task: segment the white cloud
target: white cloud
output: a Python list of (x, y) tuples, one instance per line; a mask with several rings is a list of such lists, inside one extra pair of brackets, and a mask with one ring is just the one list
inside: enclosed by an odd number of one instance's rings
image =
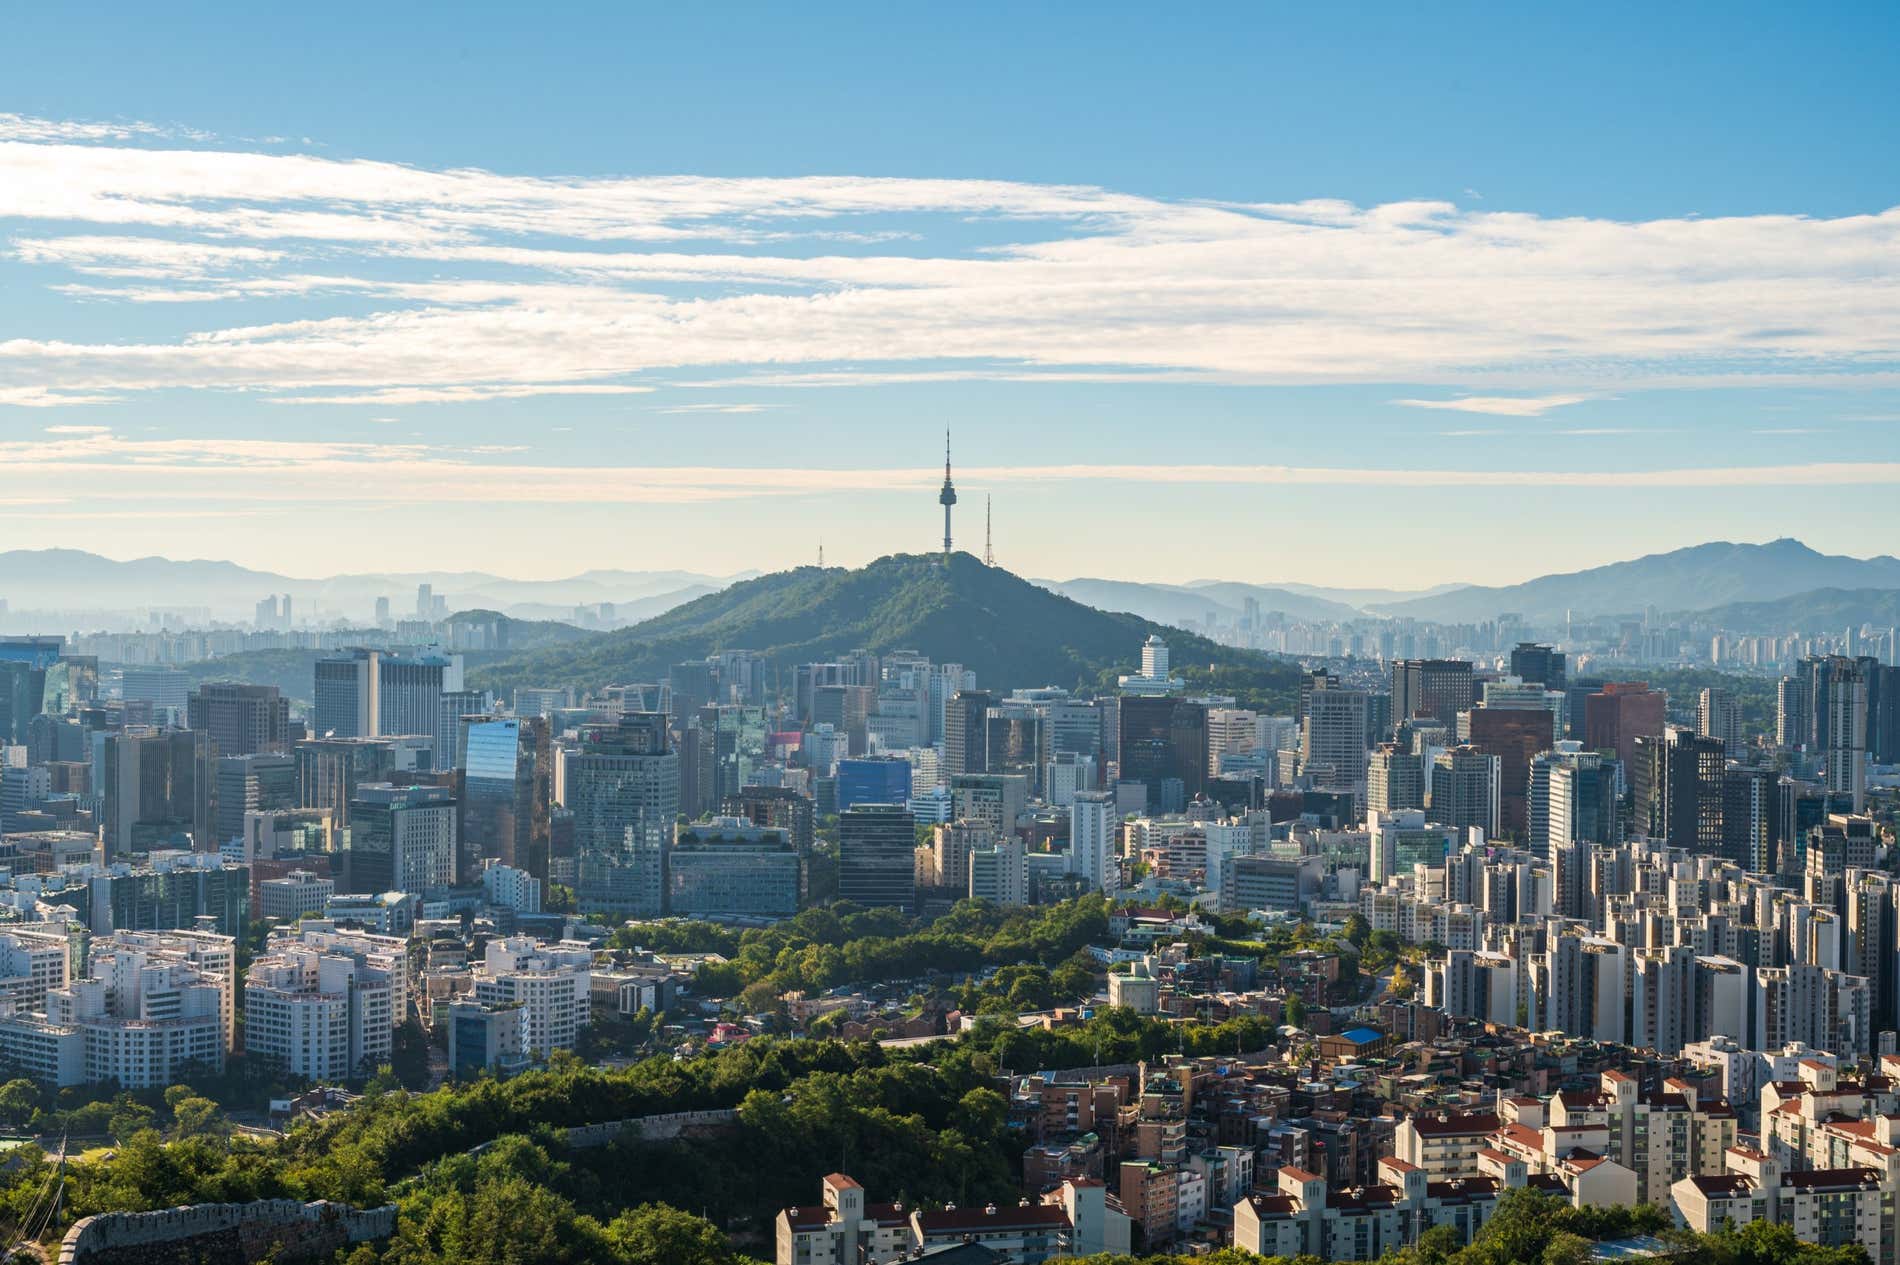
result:
[(0, 385), (0, 406), (9, 406), (34, 408), (100, 404), (112, 402), (118, 397), (112, 395), (62, 391), (42, 386), (12, 386)]
[(1554, 409), (1586, 402), (1594, 396), (1570, 394), (1537, 397), (1469, 396), (1443, 400), (1421, 399), (1395, 399), (1391, 404), (1424, 409), (1445, 410), (1513, 417), (1536, 417)]
[(52, 425), (44, 428), (44, 433), (58, 435), (88, 435), (107, 434), (111, 433), (111, 428), (104, 426), (78, 425)]
[[(167, 147), (165, 130), (144, 124), (62, 124), (0, 116), (0, 220), (20, 226), (12, 255), (75, 301), (192, 304), (198, 332), (178, 338), (43, 339), (0, 321), (1, 391), (63, 393), (70, 404), (118, 393), (182, 387), (278, 392), (299, 403), (402, 404), (643, 390), (611, 381), (636, 372), (674, 371), (696, 386), (842, 387), (952, 381), (1312, 383), (1399, 382), (1444, 386), (1467, 395), (1396, 400), (1404, 406), (1524, 418), (1638, 387), (1891, 382), (1900, 360), (1900, 209), (1831, 219), (1770, 215), (1629, 222), (1531, 215), (1418, 200), (1363, 208), (1332, 199), (1276, 204), (1164, 201), (1082, 186), (881, 177), (548, 179), (253, 150)], [(962, 248), (968, 221), (988, 222), (983, 249)], [(269, 324), (236, 313), (265, 299), (273, 304)], [(878, 253), (891, 237), (908, 238), (903, 253)]]

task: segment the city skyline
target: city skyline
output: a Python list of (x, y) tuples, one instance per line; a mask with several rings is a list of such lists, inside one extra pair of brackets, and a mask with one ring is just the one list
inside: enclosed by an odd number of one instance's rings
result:
[[(69, 62), (0, 53), (10, 93), (0, 101), (0, 453), (30, 473), (0, 504), (11, 544), (210, 558), (304, 575), (402, 539), (411, 565), (546, 578), (598, 567), (772, 570), (826, 556), (842, 565), (933, 548), (937, 432), (954, 428), (964, 506), (993, 499), (998, 561), (1023, 575), (1246, 579), (1404, 588), (1516, 580), (1709, 541), (1797, 537), (1825, 552), (1866, 556), (1900, 524), (1888, 486), (1900, 481), (1900, 314), (1890, 281), (1900, 252), (1900, 190), (1860, 154), (1892, 150), (1893, 119), (1841, 101), (1875, 91), (1894, 15), (1869, 7), (1798, 25), (1764, 10), (1746, 46), (1714, 48), (1686, 10), (1607, 71), (1597, 59), (1623, 27), (1463, 14), (1388, 29), (1448, 58), (1423, 66), (1383, 40), (1354, 45), (1315, 15), (1233, 18), (1218, 49), (1196, 28), (1128, 21), (1088, 35), (1080, 56), (1013, 74), (980, 39), (915, 18), (824, 45), (787, 15), (603, 17), (592, 34), (728, 54), (605, 83), (573, 73), (602, 63), (585, 38), (498, 21), (463, 33), (466, 57), (405, 88), (389, 76), (430, 32), (402, 21), (357, 66), (325, 35), (270, 63), (275, 76), (342, 75), (361, 91), (292, 102), (240, 64), (224, 88), (175, 72), (217, 57), (187, 30), (126, 16), (163, 76), (126, 51)], [(1483, 557), (1388, 525), (1394, 500), (1486, 541)], [(792, 91), (778, 49), (863, 77), (826, 92)], [(1012, 24), (1029, 61), (1075, 36), (1038, 15)], [(515, 75), (511, 124), (481, 94), (496, 64)], [(24, 15), (21, 50), (72, 38), (51, 19)], [(1144, 115), (1113, 89), (1139, 71), (1154, 94)], [(1772, 73), (1775, 116), (1736, 87)], [(1243, 91), (1230, 82), (1249, 55), (1273, 75)], [(977, 81), (995, 86), (983, 104), (941, 93)], [(1460, 94), (1475, 74), (1489, 75), (1482, 105)]]

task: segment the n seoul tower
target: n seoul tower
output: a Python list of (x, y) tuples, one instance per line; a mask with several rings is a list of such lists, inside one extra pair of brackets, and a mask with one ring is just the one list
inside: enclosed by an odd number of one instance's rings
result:
[(947, 428), (946, 434), (945, 475), (939, 499), (944, 511), (943, 560), (947, 566), (952, 553), (951, 511), (958, 498), (951, 479), (950, 436)]

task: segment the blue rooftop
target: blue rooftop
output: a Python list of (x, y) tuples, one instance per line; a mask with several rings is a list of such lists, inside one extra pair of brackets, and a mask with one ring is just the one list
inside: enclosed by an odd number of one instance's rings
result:
[(1367, 1044), (1383, 1039), (1383, 1034), (1369, 1027), (1359, 1026), (1344, 1031), (1341, 1035), (1357, 1044)]

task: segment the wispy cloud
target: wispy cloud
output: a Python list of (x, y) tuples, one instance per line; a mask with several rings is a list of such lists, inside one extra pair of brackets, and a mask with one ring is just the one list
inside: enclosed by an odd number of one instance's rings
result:
[(783, 405), (757, 403), (707, 403), (666, 406), (653, 410), (663, 414), (753, 414), (787, 407)]
[(8, 406), (34, 408), (100, 404), (112, 402), (119, 397), (110, 394), (64, 391), (45, 386), (12, 386), (0, 385), (0, 406)]
[[(395, 387), (363, 392), (270, 397), (267, 402), (288, 405), (362, 405), (459, 403), (558, 395), (598, 396), (647, 393), (656, 389), (650, 386), (622, 384), (586, 384), (522, 383), (518, 384), (478, 384), (432, 387)], [(394, 423), (398, 418), (374, 418), (377, 422)]]
[(1587, 395), (1562, 394), (1537, 397), (1469, 396), (1441, 400), (1431, 399), (1395, 399), (1392, 404), (1416, 408), (1453, 411), (1513, 417), (1536, 417), (1555, 409), (1586, 402), (1594, 397)]
[[(1889, 381), (1900, 366), (1900, 289), (1890, 284), (1900, 240), (1900, 209), (1824, 220), (1792, 214), (1616, 222), (1418, 201), (1363, 207), (1331, 199), (1278, 204), (1168, 201), (1087, 186), (863, 176), (547, 178), (286, 153), (141, 123), (59, 122), (0, 115), (0, 222), (18, 226), (11, 256), (72, 301), (188, 304), (198, 317), (191, 335), (59, 340), (0, 323), (1, 403), (75, 404), (164, 388), (243, 390), (293, 404), (463, 403), (534, 395), (635, 393), (628, 376), (662, 370), (698, 386), (837, 388), (973, 380), (1033, 382), (1413, 383), (1462, 394), (1397, 400), (1403, 406), (1527, 419), (1637, 386)], [(295, 314), (263, 325), (242, 315), (265, 299)], [(983, 248), (964, 246), (972, 220), (989, 225)], [(910, 249), (879, 254), (894, 234)]]
[[(0, 442), (0, 461), (27, 474), (46, 496), (130, 504), (198, 503), (224, 505), (303, 503), (381, 505), (643, 503), (680, 504), (849, 493), (928, 493), (942, 477), (940, 467), (860, 468), (690, 467), (590, 464), (552, 465), (521, 461), (514, 447), (303, 439), (128, 438), (107, 432)], [(1070, 483), (1263, 487), (1287, 486), (1425, 488), (1479, 487), (1652, 489), (1900, 486), (1900, 462), (1853, 462), (1665, 469), (1661, 470), (1491, 470), (1136, 463), (971, 467), (959, 472), (973, 483), (994, 487)]]
[(45, 434), (60, 435), (89, 435), (110, 434), (111, 427), (90, 425), (54, 425), (43, 428)]
[(0, 140), (18, 140), (36, 142), (94, 142), (131, 140), (143, 138), (177, 138), (208, 141), (214, 139), (211, 134), (193, 129), (168, 127), (140, 121), (101, 122), (97, 121), (56, 120), (0, 112)]

